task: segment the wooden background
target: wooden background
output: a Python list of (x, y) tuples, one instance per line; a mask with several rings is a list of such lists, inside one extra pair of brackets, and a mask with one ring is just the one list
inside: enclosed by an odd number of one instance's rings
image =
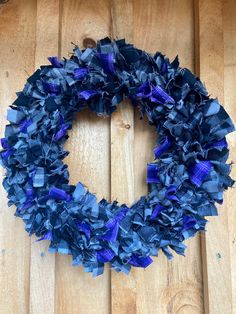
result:
[[(30, 239), (23, 229), (23, 223), (13, 216), (14, 208), (8, 208), (5, 192), (1, 186), (0, 227), (0, 314), (32, 313), (36, 314), (109, 313), (119, 314), (128, 313), (132, 314), (199, 313), (230, 314), (236, 310), (236, 230), (235, 193), (233, 189), (226, 193), (224, 205), (220, 209), (220, 217), (210, 219), (207, 235), (201, 234), (187, 242), (188, 248), (185, 258), (176, 256), (171, 263), (161, 254), (147, 270), (133, 270), (130, 276), (114, 273), (107, 268), (104, 275), (94, 280), (80, 269), (70, 266), (70, 257), (48, 254), (46, 243), (36, 243), (34, 238)], [(39, 65), (47, 62), (47, 57), (52, 55), (67, 56), (72, 50), (71, 42), (84, 46), (93, 45), (96, 40), (107, 36), (125, 38), (138, 47), (150, 52), (161, 51), (173, 58), (178, 54), (182, 65), (196, 72), (206, 84), (211, 94), (218, 97), (236, 122), (236, 0), (202, 0), (43, 0), (10, 0), (4, 4), (0, 4), (0, 129), (2, 138), (6, 121), (6, 108), (15, 98), (15, 91), (21, 90), (26, 79)], [(154, 144), (153, 130), (144, 122), (140, 122), (138, 115), (126, 101), (110, 119), (101, 119), (86, 111), (80, 120), (76, 122), (67, 145), (71, 153), (67, 159), (71, 176), (71, 182), (76, 183), (79, 179), (100, 197), (131, 203), (141, 194), (146, 192), (145, 177), (146, 169), (145, 164), (152, 159), (152, 148)], [(235, 135), (230, 135), (228, 139), (233, 153), (236, 145)], [(236, 160), (235, 154), (229, 158)], [(234, 167), (233, 174), (236, 179), (236, 172)]]

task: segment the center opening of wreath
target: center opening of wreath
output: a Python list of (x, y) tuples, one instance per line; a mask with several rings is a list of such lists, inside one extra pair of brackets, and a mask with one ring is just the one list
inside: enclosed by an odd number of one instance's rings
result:
[(73, 123), (73, 128), (68, 132), (69, 137), (65, 145), (65, 150), (69, 151), (69, 155), (63, 160), (68, 166), (70, 176), (69, 183), (75, 185), (81, 181), (91, 192), (96, 194), (98, 201), (103, 198), (110, 200), (116, 200), (120, 203), (126, 203), (131, 205), (138, 197), (147, 193), (146, 175), (147, 169), (146, 165), (153, 160), (153, 150), (156, 140), (156, 134), (153, 127), (149, 125), (147, 118), (140, 119), (140, 114), (138, 110), (132, 106), (126, 99), (110, 117), (100, 117), (87, 109), (79, 113)]

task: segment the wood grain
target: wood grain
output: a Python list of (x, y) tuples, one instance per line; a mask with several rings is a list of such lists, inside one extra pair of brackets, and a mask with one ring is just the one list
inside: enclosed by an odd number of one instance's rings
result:
[[(236, 112), (235, 108), (236, 96), (236, 27), (236, 2), (233, 0), (224, 1), (223, 19), (224, 31), (224, 96), (225, 102), (224, 106), (232, 118), (235, 124), (236, 120)], [(233, 313), (236, 313), (236, 217), (235, 204), (236, 202), (235, 189), (232, 189), (226, 192), (226, 201), (228, 212), (229, 222), (229, 237), (231, 265), (232, 291), (232, 297)], [(230, 150), (230, 155), (229, 160), (236, 160), (236, 156), (235, 152), (236, 146), (236, 137), (233, 133), (228, 135), (227, 139), (229, 144)], [(232, 172), (232, 176), (235, 180), (236, 176), (236, 168), (233, 164)]]
[[(69, 170), (71, 175), (70, 180), (74, 184), (81, 180), (91, 190), (89, 191), (96, 193), (99, 199), (103, 197), (110, 199), (110, 169), (109, 165), (110, 161), (109, 144), (109, 119), (98, 118), (95, 114), (88, 112), (84, 112), (79, 115), (75, 122), (66, 147), (71, 152), (66, 161), (69, 166)], [(109, 270), (107, 267), (104, 276), (99, 277), (94, 280), (90, 274), (84, 273), (81, 268), (71, 266), (71, 258), (67, 256), (56, 256), (56, 313), (70, 314), (75, 313), (99, 313), (104, 314), (110, 312), (110, 277)], [(82, 47), (84, 43), (94, 43), (97, 39), (110, 35), (110, 17), (109, 2), (105, 0), (93, 1), (94, 0), (82, 1), (77, 1), (65, 0), (61, 8), (61, 54), (66, 57), (73, 48), (71, 42), (78, 44)]]
[[(228, 219), (228, 210), (229, 204), (226, 200), (223, 206), (219, 207), (219, 217), (215, 217), (209, 218), (209, 224), (207, 228), (207, 232), (202, 239), (202, 247), (204, 279), (204, 289), (205, 311), (211, 313), (232, 313), (232, 307), (231, 283), (230, 260), (229, 236)], [(210, 94), (214, 97), (218, 97), (222, 103), (224, 99), (224, 53), (222, 9), (222, 1), (208, 0), (210, 1), (200, 0), (196, 2), (196, 19), (197, 23), (196, 28), (197, 52), (199, 60), (199, 73), (200, 77), (205, 83)]]
[[(35, 17), (36, 9), (34, 0), (25, 1), (21, 0), (15, 0), (0, 6), (0, 104), (0, 124), (1, 136), (3, 138), (6, 121), (6, 109), (16, 98), (15, 91), (22, 90), (24, 84), (27, 77), (34, 70), (35, 22)], [(14, 216), (15, 207), (8, 209), (6, 194), (1, 184), (0, 192), (1, 196), (0, 221), (0, 313), (27, 313), (29, 302), (29, 290), (30, 248), (30, 239), (24, 229), (24, 225), (22, 221)], [(5, 171), (1, 170), (1, 182)]]
[[(112, 200), (117, 199), (120, 204), (125, 203), (131, 205), (134, 201), (134, 132), (134, 112), (128, 100), (126, 100), (119, 106), (117, 111), (112, 114), (111, 121), (111, 196)], [(131, 275), (127, 277), (126, 275), (112, 271), (111, 276), (111, 305), (112, 313), (125, 313), (127, 312), (136, 313), (137, 309), (136, 304), (136, 299), (137, 295), (135, 277)], [(111, 2), (112, 22), (112, 30), (114, 38), (125, 38), (127, 42), (133, 42), (133, 1), (116, 0)]]
[[(146, 271), (139, 269), (132, 270), (131, 274), (128, 278), (124, 275), (112, 273), (112, 313), (124, 313), (128, 311), (135, 313), (203, 313), (202, 300), (202, 281), (199, 237), (190, 240), (186, 258), (175, 257), (173, 262), (168, 262), (162, 253)], [(173, 58), (178, 51), (182, 65), (194, 69), (194, 42), (193, 5), (192, 1), (114, 1), (112, 9), (114, 36), (125, 37), (139, 47), (151, 52), (158, 49)], [(111, 192), (113, 197), (117, 196), (119, 201), (131, 203), (136, 199), (147, 192), (145, 183), (146, 173), (146, 163), (153, 159), (154, 133), (146, 121), (140, 121), (138, 112), (135, 112), (135, 118), (133, 118), (133, 111), (125, 102), (112, 118), (111, 131)], [(129, 129), (124, 129), (127, 124), (131, 125)]]
[[(54, 307), (55, 299), (54, 301), (55, 279), (55, 255), (47, 252), (48, 245), (49, 245), (48, 241), (35, 242), (36, 238), (32, 237), (31, 254), (30, 290), (30, 313), (35, 314), (47, 313), (48, 314), (54, 313)], [(36, 30), (36, 35), (35, 42), (36, 40), (35, 55), (35, 70), (42, 64), (48, 64), (47, 57), (50, 56), (57, 56), (59, 52), (59, 0), (51, 0), (50, 2), (46, 0), (38, 0), (37, 3)]]

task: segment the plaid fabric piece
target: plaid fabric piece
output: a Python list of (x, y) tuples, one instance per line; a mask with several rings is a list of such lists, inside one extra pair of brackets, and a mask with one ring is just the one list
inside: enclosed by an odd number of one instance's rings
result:
[(107, 262), (112, 260), (113, 259), (115, 255), (114, 251), (109, 248), (106, 248), (102, 249), (98, 251), (97, 252), (97, 260), (101, 263)]
[(48, 57), (48, 59), (52, 65), (52, 66), (56, 68), (60, 68), (63, 67), (63, 64), (61, 63), (57, 57)]
[(24, 114), (24, 113), (18, 110), (12, 109), (8, 109), (7, 112), (7, 120), (10, 122), (15, 123), (19, 123), (25, 115)]
[(1, 145), (3, 149), (8, 149), (9, 147), (6, 139), (5, 138), (1, 138), (0, 142), (1, 140)]
[(149, 256), (147, 257), (142, 257), (138, 256), (135, 254), (134, 253), (131, 257), (131, 259), (129, 261), (130, 264), (136, 267), (140, 267), (145, 268), (150, 265), (153, 261)]
[(56, 200), (62, 200), (69, 201), (70, 197), (71, 196), (64, 191), (64, 190), (54, 187), (52, 187), (51, 189), (50, 187), (49, 193), (48, 195), (52, 198)]
[(157, 175), (158, 175), (159, 169), (158, 165), (157, 164), (153, 164), (149, 163), (148, 165), (147, 163), (147, 183), (159, 183), (160, 181)]
[(154, 209), (151, 215), (150, 220), (154, 220), (159, 214), (164, 207), (162, 205), (158, 204), (154, 207)]
[(101, 63), (101, 65), (105, 73), (113, 73), (115, 72), (114, 63), (113, 53), (97, 53), (97, 55)]
[(42, 167), (38, 167), (36, 170), (36, 171), (33, 178), (33, 186), (36, 187), (43, 187), (45, 183), (45, 169)]
[(22, 132), (26, 132), (28, 127), (29, 126), (33, 123), (32, 119), (27, 119), (29, 120), (26, 119), (24, 120), (20, 123), (20, 131)]
[(99, 94), (99, 92), (94, 90), (85, 90), (81, 92), (79, 92), (79, 96), (86, 100), (87, 100), (94, 96)]
[(155, 157), (158, 158), (165, 152), (169, 149), (171, 145), (170, 140), (166, 137), (164, 141), (161, 145), (156, 147), (154, 150)]
[(89, 71), (89, 69), (84, 67), (82, 68), (78, 68), (74, 69), (74, 78), (77, 80), (81, 80), (81, 81), (85, 78)]
[(59, 94), (61, 89), (59, 84), (58, 86), (57, 84), (44, 81), (42, 81), (42, 85), (45, 92), (49, 94), (53, 94), (57, 95)]
[(10, 148), (2, 152), (1, 153), (2, 158), (6, 160), (8, 159), (8, 157), (14, 153), (14, 149)]
[(204, 180), (211, 170), (212, 168), (212, 163), (209, 161), (201, 161), (203, 162), (199, 162), (194, 165), (189, 169), (189, 173), (190, 181), (197, 186), (201, 186)]
[(153, 87), (152, 92), (151, 101), (156, 102), (158, 102), (164, 104), (167, 102), (171, 103), (175, 103), (174, 99), (163, 90), (160, 86), (156, 85), (157, 86)]
[(220, 148), (226, 147), (227, 149), (228, 145), (228, 144), (225, 137), (224, 138), (220, 140), (206, 145), (207, 150), (209, 148), (218, 148), (222, 147)]
[(49, 230), (44, 236), (36, 240), (38, 241), (47, 240), (51, 241), (53, 239), (52, 234), (51, 230), (50, 232)]

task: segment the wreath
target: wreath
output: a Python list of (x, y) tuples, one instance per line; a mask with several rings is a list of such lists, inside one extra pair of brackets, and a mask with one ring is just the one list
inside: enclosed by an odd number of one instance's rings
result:
[[(188, 69), (179, 67), (177, 56), (172, 62), (165, 56), (159, 52), (152, 55), (126, 43), (124, 39), (111, 41), (108, 37), (97, 42), (97, 47), (81, 50), (75, 45), (73, 55), (68, 59), (59, 60), (56, 56), (48, 58), (51, 64), (42, 66), (29, 78), (22, 92), (17, 93), (17, 98), (7, 111), (7, 119), (10, 123), (6, 126), (5, 136), (2, 140), (1, 163), (6, 170), (3, 185), (8, 194), (9, 206), (14, 204), (16, 208), (15, 215), (22, 218), (29, 235), (35, 234), (39, 241), (50, 240), (49, 251), (72, 255), (73, 265), (83, 265), (85, 272), (92, 272), (94, 277), (103, 273), (105, 263), (110, 263), (111, 267), (117, 271), (129, 272), (132, 266), (146, 268), (152, 261), (151, 256), (157, 256), (160, 249), (171, 260), (173, 251), (184, 256), (185, 247), (184, 240), (205, 229), (206, 221), (205, 216), (217, 215), (216, 203), (222, 204), (224, 190), (232, 186), (234, 182), (230, 177), (231, 164), (226, 164), (229, 152), (225, 135), (235, 130), (232, 121), (217, 99), (210, 98), (202, 82)], [(145, 114), (158, 135), (157, 144), (154, 150), (155, 159), (147, 165), (148, 196), (143, 196), (130, 207), (125, 204), (119, 205), (117, 201), (110, 202), (104, 199), (97, 201), (96, 196), (92, 193), (80, 182), (75, 186), (69, 183), (69, 174), (67, 165), (62, 161), (68, 154), (63, 147), (76, 114), (85, 108), (89, 108), (99, 116), (110, 116), (124, 98), (129, 98), (134, 107), (138, 108), (142, 118)]]

